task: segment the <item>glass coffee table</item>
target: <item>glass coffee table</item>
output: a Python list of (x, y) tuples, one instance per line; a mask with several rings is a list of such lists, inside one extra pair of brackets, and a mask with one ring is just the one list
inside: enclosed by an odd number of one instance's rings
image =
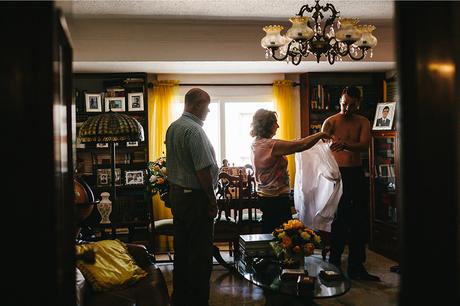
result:
[[(241, 259), (236, 262), (236, 267), (239, 274), (252, 283), (263, 288), (268, 294), (280, 294), (289, 296), (308, 304), (312, 299), (316, 299), (336, 297), (345, 294), (350, 290), (351, 284), (350, 280), (334, 265), (324, 261), (320, 255), (313, 255), (305, 258), (305, 264), (304, 269), (308, 272), (308, 276), (315, 278), (313, 290), (305, 292), (297, 290), (297, 284), (296, 280), (281, 280), (281, 273), (282, 269), (277, 260), (271, 257), (263, 258), (264, 262), (260, 263), (258, 258), (253, 258)], [(341, 275), (341, 280), (331, 281), (324, 281), (318, 276), (321, 270), (335, 271)]]

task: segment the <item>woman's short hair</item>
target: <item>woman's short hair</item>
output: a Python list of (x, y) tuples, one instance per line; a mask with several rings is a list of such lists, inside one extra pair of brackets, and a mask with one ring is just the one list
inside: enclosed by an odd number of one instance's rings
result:
[(274, 123), (277, 122), (277, 116), (276, 112), (264, 109), (258, 109), (253, 116), (253, 120), (251, 124), (251, 128), (250, 135), (253, 137), (259, 136), (265, 138), (272, 136), (272, 128)]

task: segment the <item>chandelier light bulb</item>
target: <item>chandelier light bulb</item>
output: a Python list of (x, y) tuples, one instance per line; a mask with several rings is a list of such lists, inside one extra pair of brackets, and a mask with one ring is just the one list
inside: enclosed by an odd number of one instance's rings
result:
[(262, 29), (266, 32), (266, 37), (262, 38), (261, 43), (262, 47), (266, 48), (273, 47), (277, 48), (285, 44), (285, 39), (280, 33), (284, 28), (283, 26), (277, 25), (268, 25), (270, 26), (266, 26)]
[(304, 17), (296, 16), (289, 19), (292, 23), (292, 27), (287, 31), (286, 35), (289, 39), (308, 40), (312, 38), (314, 34), (313, 30), (308, 26), (308, 20), (311, 18), (307, 17)]
[[(339, 18), (339, 13), (332, 4), (328, 3), (323, 6), (319, 4), (319, 0), (315, 0), (315, 6), (304, 5), (301, 7), (299, 13), (289, 19), (292, 25), (283, 35), (281, 32), (285, 27), (278, 25), (271, 25), (262, 27), (266, 34), (261, 41), (261, 46), (269, 51), (266, 55), (270, 56), (274, 59), (280, 61), (286, 61), (296, 65), (300, 64), (301, 60), (312, 54), (319, 64), (321, 58), (325, 57), (331, 65), (337, 60), (342, 61), (343, 57), (347, 56), (354, 60), (361, 60), (365, 58), (366, 54), (373, 55), (372, 49), (377, 45), (377, 39), (372, 33), (376, 27), (372, 25), (358, 25), (358, 18)], [(303, 15), (307, 13), (311, 14), (311, 17)]]
[(377, 41), (378, 41), (376, 37), (372, 35), (372, 30), (373, 32), (376, 28), (376, 27), (372, 25), (361, 25), (357, 27), (360, 32), (362, 33), (361, 37), (355, 44), (356, 46), (361, 47), (373, 48), (377, 45)]

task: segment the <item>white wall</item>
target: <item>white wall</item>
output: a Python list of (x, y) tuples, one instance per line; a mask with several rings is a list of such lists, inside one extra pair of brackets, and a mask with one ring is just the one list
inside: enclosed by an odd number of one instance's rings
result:
[[(270, 23), (270, 21), (258, 21), (224, 20), (220, 21), (212, 20), (184, 20), (120, 19), (68, 18), (69, 28), (73, 39), (74, 61), (265, 61), (264, 52), (260, 45), (260, 41), (264, 34), (262, 27)], [(372, 61), (395, 61), (394, 46), (394, 38), (392, 24), (377, 25), (374, 35), (379, 39)]]

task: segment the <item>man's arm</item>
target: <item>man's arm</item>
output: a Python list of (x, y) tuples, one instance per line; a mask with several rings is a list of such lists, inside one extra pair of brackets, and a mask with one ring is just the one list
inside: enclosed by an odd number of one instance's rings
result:
[(212, 182), (212, 178), (210, 168), (210, 166), (206, 167), (206, 168), (199, 170), (196, 171), (197, 176), (201, 186), (207, 196), (209, 201), (208, 204), (208, 208), (209, 216), (213, 217), (214, 218), (216, 216), (217, 212), (217, 205)]

